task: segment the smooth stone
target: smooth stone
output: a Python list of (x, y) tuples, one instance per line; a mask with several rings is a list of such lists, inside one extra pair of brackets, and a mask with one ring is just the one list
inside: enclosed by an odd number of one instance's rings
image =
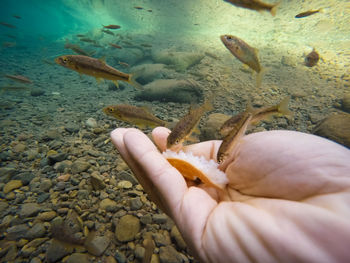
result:
[(46, 252), (46, 261), (49, 263), (53, 263), (58, 261), (64, 257), (72, 253), (74, 247), (69, 244), (61, 242), (61, 241), (54, 239), (52, 239), (51, 243), (47, 249)]
[(168, 218), (165, 214), (154, 214), (153, 217), (153, 223), (158, 224), (162, 224), (167, 222)]
[(126, 216), (121, 217), (119, 221), (116, 226), (115, 233), (116, 237), (119, 241), (124, 242), (131, 241), (135, 239), (135, 237), (140, 230), (140, 222), (138, 218), (132, 215), (124, 215)]
[(174, 225), (171, 230), (171, 232), (170, 234), (172, 239), (175, 240), (176, 245), (182, 250), (185, 250), (187, 246), (181, 234), (176, 226)]
[(11, 227), (7, 229), (7, 234), (6, 238), (9, 240), (17, 240), (25, 237), (28, 231), (29, 231), (29, 227), (25, 224), (20, 224)]
[(65, 262), (66, 263), (88, 263), (90, 262), (89, 258), (91, 257), (87, 254), (81, 253), (73, 253), (73, 254), (69, 256)]
[(143, 258), (145, 254), (146, 249), (144, 247), (137, 245), (134, 251), (134, 252), (136, 259), (140, 260), (140, 262)]
[(156, 243), (157, 247), (170, 245), (171, 243), (171, 239), (169, 233), (166, 231), (165, 231), (162, 233), (158, 232), (153, 235), (155, 243)]
[(31, 96), (36, 97), (41, 96), (45, 94), (45, 90), (44, 90), (37, 88), (33, 88), (30, 93)]
[(66, 131), (68, 131), (70, 133), (75, 133), (79, 132), (80, 128), (81, 127), (77, 124), (73, 123), (68, 123), (68, 125), (67, 123), (65, 127), (64, 127)]
[(98, 127), (97, 121), (93, 118), (88, 118), (86, 121), (86, 125), (90, 128), (94, 128)]
[(41, 139), (44, 141), (56, 140), (60, 138), (61, 137), (61, 133), (58, 130), (54, 129), (53, 130), (49, 130), (44, 132), (42, 135)]
[(95, 232), (91, 232), (87, 238), (84, 244), (89, 253), (95, 256), (101, 256), (105, 250), (106, 250), (109, 245), (111, 241), (111, 237), (110, 239), (111, 234), (106, 234), (103, 236), (98, 236)]
[(77, 197), (78, 200), (83, 200), (88, 199), (89, 195), (89, 191), (84, 189), (80, 189), (82, 190), (78, 190)]
[(145, 215), (144, 215), (140, 218), (140, 222), (145, 225), (153, 223), (152, 222), (152, 218), (151, 214), (147, 214)]
[(104, 199), (100, 202), (100, 205), (99, 205), (101, 209), (106, 210), (108, 212), (116, 212), (118, 210), (118, 206), (117, 202), (114, 201), (108, 198)]
[(5, 185), (3, 189), (4, 194), (6, 194), (10, 192), (15, 189), (17, 189), (23, 186), (22, 181), (18, 180), (12, 180), (10, 181), (6, 184)]
[(327, 138), (343, 145), (350, 148), (350, 113), (340, 112), (334, 112), (327, 117), (318, 124), (313, 131), (314, 134)]
[(123, 189), (128, 189), (132, 188), (132, 184), (131, 182), (126, 180), (123, 180), (119, 182), (117, 186), (118, 188)]
[(32, 240), (32, 239), (44, 237), (46, 233), (46, 229), (43, 223), (37, 223), (27, 232), (26, 237), (27, 239)]
[(12, 242), (8, 244), (6, 256), (5, 255), (2, 259), (1, 257), (1, 262), (14, 262), (14, 261), (16, 258), (18, 254), (17, 247), (15, 243), (13, 242)]
[(34, 252), (37, 248), (39, 246), (48, 240), (50, 239), (46, 237), (42, 238), (37, 238), (24, 245), (21, 250), (21, 255), (25, 257), (27, 257)]
[(0, 201), (0, 214), (6, 210), (9, 206), (10, 205), (6, 202), (2, 201)]
[(43, 212), (39, 214), (36, 218), (37, 219), (43, 221), (49, 221), (56, 217), (57, 215), (58, 214), (54, 211), (46, 211), (48, 212)]
[(20, 218), (24, 218), (31, 217), (37, 215), (40, 211), (41, 209), (39, 205), (35, 203), (26, 203), (21, 206), (21, 209), (19, 213)]
[(177, 252), (176, 249), (169, 245), (170, 246), (164, 246), (160, 247), (159, 252), (160, 262), (163, 263), (182, 263), (182, 258), (180, 254), (180, 253)]
[(27, 185), (35, 178), (35, 174), (34, 173), (24, 172), (25, 173), (20, 173), (14, 176), (13, 179), (20, 180), (21, 180), (23, 185)]
[(49, 156), (48, 157), (49, 163), (50, 165), (54, 165), (55, 163), (64, 161), (67, 157), (67, 154), (62, 152), (60, 153), (53, 154)]
[(17, 169), (9, 167), (0, 167), (0, 182), (7, 183), (11, 178), (13, 176), (17, 173)]
[(117, 262), (115, 258), (113, 256), (110, 256), (106, 257), (106, 258), (104, 263), (120, 263), (118, 262)]
[(143, 203), (139, 197), (135, 198), (130, 199), (129, 203), (130, 205), (130, 209), (133, 210), (139, 210), (143, 205)]
[(41, 180), (41, 181), (39, 189), (44, 192), (48, 192), (52, 187), (52, 181), (49, 179), (45, 179)]
[(71, 170), (72, 174), (77, 174), (85, 171), (89, 169), (90, 165), (88, 162), (80, 160), (76, 160), (75, 163), (74, 161), (71, 167)]
[(91, 173), (90, 178), (91, 183), (95, 191), (101, 190), (105, 188), (106, 186), (104, 182), (104, 178), (99, 172), (95, 171)]
[(13, 153), (14, 152), (17, 153), (21, 153), (26, 149), (26, 145), (21, 143), (20, 143), (16, 145), (12, 148)]
[(50, 196), (50, 193), (43, 193), (39, 195), (37, 199), (37, 203), (41, 204), (42, 203), (46, 201)]
[(120, 251), (117, 250), (114, 256), (114, 257), (117, 261), (119, 263), (126, 263), (127, 261), (127, 259), (124, 253)]
[(34, 259), (33, 257), (29, 263), (42, 263), (41, 259), (38, 257), (34, 257)]

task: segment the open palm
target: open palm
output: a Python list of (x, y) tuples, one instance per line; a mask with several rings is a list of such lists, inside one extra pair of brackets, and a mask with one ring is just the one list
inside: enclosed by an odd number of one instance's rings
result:
[[(225, 171), (229, 179), (229, 184), (224, 191), (220, 191), (204, 187), (188, 186), (181, 174), (166, 161), (156, 147), (145, 134), (135, 129), (118, 129), (112, 132), (112, 140), (146, 191), (162, 210), (172, 217), (193, 253), (203, 262), (343, 262), (350, 258), (350, 218), (350, 151), (342, 146), (319, 137), (298, 132), (284, 131), (261, 132), (245, 136), (235, 151), (235, 158)], [(184, 147), (184, 151), (190, 151), (195, 155), (201, 155), (215, 160), (220, 141), (208, 141)], [(157, 127), (152, 133), (154, 141), (160, 150), (164, 150), (169, 130)]]

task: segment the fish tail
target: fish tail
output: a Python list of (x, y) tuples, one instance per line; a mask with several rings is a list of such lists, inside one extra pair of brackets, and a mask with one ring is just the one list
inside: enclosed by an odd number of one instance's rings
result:
[(270, 12), (272, 16), (275, 16), (276, 14), (277, 9), (281, 2), (276, 3), (271, 9)]
[(257, 73), (256, 85), (258, 89), (259, 88), (260, 88), (262, 83), (262, 79), (265, 73), (266, 73), (266, 69), (265, 68), (261, 68), (260, 72)]
[(278, 112), (282, 114), (283, 115), (291, 117), (293, 116), (293, 113), (288, 109), (288, 105), (290, 101), (291, 96), (288, 96), (285, 98), (279, 103), (278, 108)]
[(130, 75), (129, 81), (128, 82), (137, 89), (141, 90), (145, 89), (144, 88), (141, 84), (136, 81), (136, 79), (142, 75), (144, 73), (145, 69), (146, 68), (142, 68), (142, 69), (135, 72), (131, 74)]

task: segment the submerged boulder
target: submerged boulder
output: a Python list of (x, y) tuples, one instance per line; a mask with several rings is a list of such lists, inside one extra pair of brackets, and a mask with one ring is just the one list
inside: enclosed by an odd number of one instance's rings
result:
[(167, 68), (167, 65), (158, 63), (159, 64), (144, 64), (136, 66), (131, 68), (131, 72), (139, 73), (139, 75), (136, 80), (143, 85), (151, 82), (157, 79), (161, 79), (166, 78), (170, 75), (172, 75), (176, 72), (174, 70)]
[(152, 55), (152, 59), (157, 63), (161, 63), (174, 66), (174, 69), (177, 71), (182, 72), (194, 65), (199, 63), (204, 57), (204, 54), (200, 53), (190, 52), (182, 52), (172, 51), (167, 49), (165, 50), (157, 50), (153, 51)]
[(152, 82), (144, 86), (144, 90), (136, 94), (135, 97), (136, 100), (158, 101), (188, 103), (195, 102), (199, 102), (203, 96), (203, 92), (198, 83), (194, 81), (187, 80), (165, 79), (160, 79)]

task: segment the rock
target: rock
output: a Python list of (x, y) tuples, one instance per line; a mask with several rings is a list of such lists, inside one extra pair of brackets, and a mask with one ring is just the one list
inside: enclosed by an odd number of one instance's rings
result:
[(162, 263), (182, 263), (182, 258), (180, 254), (180, 253), (177, 252), (176, 249), (169, 245), (169, 246), (160, 247), (159, 253), (160, 261)]
[(71, 167), (72, 174), (77, 174), (85, 171), (89, 169), (90, 165), (88, 162), (80, 160), (76, 160), (75, 163), (74, 161)]
[(46, 211), (48, 212), (43, 212), (39, 214), (36, 218), (37, 219), (41, 221), (49, 221), (56, 217), (57, 215), (58, 214), (54, 211)]
[(127, 261), (127, 259), (123, 252), (121, 252), (117, 250), (117, 251), (114, 256), (115, 260), (116, 259), (118, 263), (126, 263)]
[(171, 230), (171, 232), (170, 234), (172, 239), (175, 240), (176, 245), (182, 250), (185, 250), (187, 246), (181, 234), (176, 226), (174, 225)]
[(26, 233), (28, 232), (29, 228), (26, 224), (20, 224), (11, 227), (7, 229), (7, 234), (6, 238), (9, 240), (17, 240), (21, 238), (25, 237)]
[(79, 132), (80, 128), (80, 126), (78, 124), (74, 123), (70, 123), (66, 124), (64, 128), (66, 128), (64, 129), (70, 133), (75, 133)]
[(17, 246), (16, 246), (15, 242), (8, 242), (6, 249), (7, 252), (5, 256), (1, 258), (1, 262), (14, 262), (18, 254), (17, 250)]
[(139, 210), (143, 205), (143, 204), (140, 198), (138, 197), (136, 198), (134, 198), (130, 199), (129, 203), (130, 205), (130, 209), (133, 210)]
[(138, 76), (136, 80), (143, 85), (153, 81), (153, 80), (165, 78), (169, 75), (173, 75), (174, 71), (165, 67), (168, 67), (164, 64), (141, 64), (143, 65), (138, 65), (132, 68), (131, 67), (131, 72), (140, 72), (140, 76)]
[(84, 189), (80, 190), (78, 190), (77, 197), (78, 200), (81, 200), (88, 199), (89, 195), (89, 191)]
[(37, 88), (33, 88), (30, 93), (31, 96), (36, 97), (40, 96), (45, 94), (45, 91), (41, 89)]
[(116, 212), (118, 210), (118, 206), (117, 202), (114, 201), (109, 199), (110, 198), (105, 198), (107, 199), (103, 199), (100, 203), (100, 205), (99, 205), (101, 209), (106, 210), (108, 212)]
[(95, 171), (91, 173), (90, 178), (91, 183), (95, 191), (101, 190), (105, 188), (106, 186), (104, 182), (104, 178), (99, 172)]
[(85, 123), (87, 126), (87, 127), (91, 128), (95, 128), (98, 127), (97, 121), (93, 118), (88, 118)]
[(126, 215), (121, 218), (116, 226), (115, 233), (117, 239), (122, 242), (132, 241), (140, 230), (140, 222), (138, 218), (134, 216), (130, 215)]
[(18, 143), (20, 144), (15, 145), (12, 149), (13, 152), (17, 153), (21, 153), (26, 149), (26, 145), (22, 143)]
[(41, 180), (41, 181), (39, 189), (44, 192), (48, 192), (52, 187), (52, 183), (50, 179), (45, 179)]
[(55, 163), (64, 161), (67, 157), (67, 155), (68, 154), (60, 152), (62, 153), (60, 153), (52, 154), (48, 156), (49, 165), (54, 165)]
[(204, 54), (200, 53), (186, 52), (176, 52), (169, 50), (161, 50), (155, 49), (152, 53), (152, 59), (157, 63), (163, 63), (169, 65), (173, 65), (176, 71), (184, 72), (185, 70), (194, 65), (199, 63), (204, 57)]
[(0, 182), (2, 182), (7, 183), (11, 178), (11, 177), (17, 173), (17, 170), (15, 168), (7, 167), (1, 167), (0, 170)]
[(119, 182), (117, 186), (118, 188), (123, 189), (130, 189), (132, 188), (132, 184), (131, 182), (126, 180), (123, 180)]
[(62, 182), (67, 182), (70, 178), (71, 174), (65, 174), (61, 175), (57, 177), (57, 181)]
[(346, 93), (343, 98), (342, 101), (342, 108), (345, 112), (350, 113), (350, 93)]
[(12, 180), (10, 181), (6, 184), (5, 185), (3, 189), (4, 194), (6, 194), (10, 192), (15, 189), (17, 189), (21, 187), (22, 187), (22, 181), (18, 180)]
[(145, 250), (146, 251), (144, 247), (137, 245), (134, 251), (134, 252), (136, 259), (139, 259), (137, 260), (142, 261), (143, 258), (145, 254)]
[(155, 233), (153, 237), (154, 237), (154, 240), (157, 246), (157, 247), (170, 245), (171, 243), (171, 239), (169, 233), (166, 231), (161, 232), (163, 233), (159, 232)]
[(318, 124), (313, 131), (314, 134), (324, 137), (344, 145), (350, 149), (350, 114), (343, 112), (334, 112), (327, 117)]
[(1, 201), (0, 202), (0, 214), (4, 212), (9, 206), (7, 202)]
[(35, 257), (30, 259), (32, 260), (28, 263), (42, 263), (41, 259), (39, 257)]
[(37, 203), (40, 204), (46, 201), (50, 196), (50, 194), (48, 193), (43, 193), (39, 194), (39, 195), (37, 199)]
[(91, 257), (87, 254), (81, 253), (73, 253), (73, 254), (69, 256), (65, 262), (68, 263), (88, 263), (90, 262), (89, 258)]
[(21, 180), (23, 185), (28, 185), (30, 182), (35, 176), (35, 174), (34, 173), (24, 172), (25, 173), (21, 173), (14, 176), (13, 179), (20, 180)]
[(136, 93), (135, 98), (137, 100), (158, 101), (167, 102), (171, 101), (173, 102), (188, 103), (199, 102), (203, 97), (203, 92), (198, 83), (194, 81), (187, 80), (165, 79), (160, 79), (152, 82), (144, 86), (144, 90)]
[(30, 240), (37, 238), (39, 238), (44, 237), (46, 233), (46, 229), (43, 223), (37, 223), (26, 233), (25, 237)]
[(24, 218), (31, 217), (37, 215), (40, 211), (41, 209), (39, 205), (35, 203), (26, 203), (21, 206), (21, 209), (19, 213), (20, 218)]
[(101, 256), (106, 249), (109, 245), (111, 241), (110, 234), (106, 234), (102, 236), (99, 236), (95, 233), (97, 232), (91, 232), (88, 237), (87, 237), (85, 242), (84, 245), (90, 254), (97, 256)]
[(106, 257), (106, 258), (104, 263), (119, 263), (119, 261), (117, 262), (115, 258), (113, 256), (110, 256)]
[(117, 65), (119, 61), (127, 61), (129, 65), (133, 65), (138, 63), (138, 62), (143, 60), (144, 56), (144, 52), (139, 48), (129, 47), (127, 45), (123, 45), (123, 49), (114, 49), (114, 51), (112, 57), (115, 58), (115, 62)]
[(34, 252), (35, 252), (38, 247), (39, 246), (48, 240), (50, 239), (46, 237), (44, 238), (37, 238), (24, 245), (21, 250), (20, 254), (24, 257), (28, 257)]
[(145, 225), (151, 224), (152, 222), (152, 218), (151, 214), (145, 214), (147, 215), (143, 215), (140, 219), (140, 222)]
[(167, 222), (168, 218), (165, 214), (154, 214), (153, 217), (153, 223), (158, 224), (163, 224)]
[(58, 261), (64, 257), (72, 253), (73, 251), (73, 246), (70, 245), (62, 242), (55, 239), (52, 239), (51, 243), (48, 248), (46, 252), (46, 261), (49, 263), (53, 263)]
[(54, 129), (55, 130), (49, 130), (44, 132), (42, 135), (41, 139), (44, 141), (56, 140), (60, 138), (61, 136), (60, 132), (58, 130)]

